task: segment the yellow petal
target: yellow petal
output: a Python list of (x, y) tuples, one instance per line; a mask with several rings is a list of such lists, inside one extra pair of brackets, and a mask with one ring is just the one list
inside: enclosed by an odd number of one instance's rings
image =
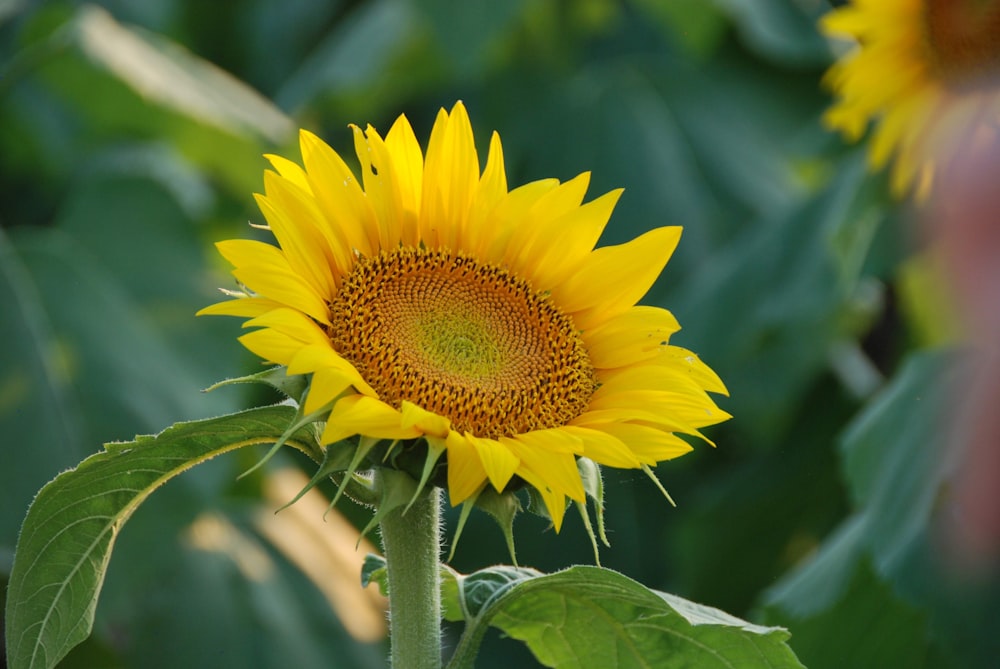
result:
[(288, 220), (303, 225), (307, 225), (318, 232), (325, 242), (322, 246), (323, 251), (328, 254), (329, 264), (335, 274), (335, 280), (340, 275), (346, 274), (353, 265), (354, 255), (350, 242), (342, 229), (331, 225), (320, 209), (316, 200), (308, 191), (301, 188), (290, 181), (268, 171), (264, 175), (264, 180), (266, 197), (279, 210), (283, 212)]
[(309, 225), (308, 221), (290, 220), (284, 209), (275, 206), (266, 196), (256, 194), (255, 198), (283, 252), (291, 269), (308, 282), (314, 291), (320, 295), (334, 295), (336, 288), (331, 271), (328, 252), (324, 254), (325, 241), (321, 233)]
[[(293, 374), (306, 374), (326, 370), (327, 375), (334, 372), (348, 384), (353, 386), (358, 392), (376, 398), (377, 394), (363, 378), (354, 366), (330, 347), (328, 341), (305, 346), (299, 350), (288, 364), (288, 373)], [(334, 383), (329, 378), (328, 385)]]
[(477, 189), (479, 180), (479, 165), (473, 133), (467, 112), (463, 104), (459, 101), (453, 107), (450, 115), (441, 110), (432, 130), (425, 159), (421, 218), (422, 238), (429, 247), (460, 248), (460, 241), (468, 220), (469, 210)]
[(642, 463), (628, 447), (617, 437), (607, 432), (596, 429), (571, 426), (567, 426), (562, 429), (581, 439), (583, 446), (583, 455), (588, 458), (604, 465), (620, 468), (639, 468)]
[(546, 193), (557, 187), (560, 183), (555, 179), (542, 179), (516, 188), (503, 197), (484, 219), (483, 227), (490, 232), (481, 239), (481, 257), (488, 262), (503, 264), (508, 248), (531, 208)]
[(578, 327), (584, 330), (594, 327), (628, 310), (647, 292), (660, 273), (676, 247), (681, 233), (681, 227), (665, 227), (652, 230), (625, 244), (599, 248), (593, 252), (580, 268), (563, 282), (553, 286), (552, 291), (557, 303), (573, 317)]
[(573, 440), (575, 452), (582, 452), (583, 446), (580, 438), (558, 428), (524, 433), (511, 437), (501, 437), (500, 442), (508, 448), (522, 462), (517, 473), (534, 472), (553, 492), (565, 495), (577, 501), (583, 501), (585, 493), (576, 464), (575, 455), (567, 450), (552, 448), (553, 440)]
[(495, 131), (491, 138), (487, 161), (477, 193), (476, 202), (471, 213), (463, 244), (458, 250), (463, 250), (476, 257), (483, 257), (484, 250), (492, 244), (497, 231), (495, 225), (488, 224), (488, 218), (499, 204), (508, 194), (504, 161), (500, 137)]
[(478, 438), (466, 433), (465, 438), (475, 449), (482, 463), (484, 469), (491, 483), (498, 492), (502, 491), (520, 465), (520, 459), (504, 445), (493, 439)]
[(311, 319), (304, 314), (296, 310), (287, 308), (273, 310), (247, 321), (243, 324), (243, 328), (258, 327), (270, 328), (294, 338), (304, 346), (308, 344), (328, 346), (328, 340), (323, 330)]
[(252, 297), (239, 297), (207, 306), (197, 312), (195, 316), (210, 315), (224, 315), (246, 317), (256, 317), (274, 309), (283, 307), (284, 305), (273, 300), (250, 296)]
[(237, 337), (239, 341), (249, 350), (264, 360), (283, 365), (287, 365), (302, 347), (302, 342), (283, 333), (268, 329), (263, 329)]
[(323, 299), (312, 286), (293, 270), (281, 250), (268, 244), (251, 240), (229, 240), (216, 243), (219, 252), (236, 267), (232, 273), (240, 281), (256, 293), (308, 314), (321, 322), (329, 323), (328, 309)]
[(450, 432), (446, 440), (448, 469), (448, 487), (451, 506), (456, 506), (464, 501), (481, 489), (487, 478), (481, 459), (472, 444), (463, 436), (456, 432)]
[(385, 137), (385, 145), (393, 160), (393, 170), (397, 185), (402, 209), (404, 213), (401, 232), (403, 245), (414, 247), (418, 244), (419, 238), (418, 220), (421, 209), (424, 164), (422, 151), (411, 126), (405, 116), (400, 115)]
[[(351, 379), (338, 369), (332, 368), (321, 368), (313, 373), (309, 388), (303, 406), (303, 411), (308, 415), (317, 411), (337, 398), (351, 386)], [(288, 371), (291, 373), (291, 366)]]
[(410, 439), (421, 435), (420, 430), (414, 427), (403, 427), (401, 423), (402, 419), (400, 412), (380, 400), (362, 395), (349, 395), (338, 400), (331, 411), (322, 439), (324, 444), (332, 443), (357, 434), (378, 439)]
[(402, 426), (407, 427), (416, 427), (423, 434), (444, 438), (450, 433), (450, 420), (445, 417), (421, 408), (411, 402), (404, 400), (401, 404)]
[(313, 134), (303, 130), (300, 134), (300, 144), (310, 188), (330, 225), (340, 229), (344, 232), (351, 249), (355, 249), (364, 255), (369, 255), (377, 248), (378, 230), (374, 215), (356, 178), (343, 160), (334, 150)]
[(265, 154), (265, 158), (270, 162), (280, 176), (294, 184), (311, 195), (310, 185), (305, 170), (296, 163), (281, 156), (270, 154)]
[(401, 240), (403, 217), (402, 203), (391, 157), (381, 137), (370, 124), (364, 132), (356, 125), (350, 125), (354, 135), (355, 149), (360, 163), (366, 196), (375, 215), (378, 231), (378, 248), (387, 249), (395, 248)]
[(604, 431), (617, 437), (645, 464), (652, 465), (661, 461), (673, 459), (692, 451), (693, 447), (687, 442), (673, 434), (652, 427), (620, 422), (594, 425), (592, 429)]
[(530, 266), (521, 265), (521, 271), (532, 277), (536, 285), (545, 286), (556, 284), (576, 270), (587, 258), (599, 239), (622, 192), (620, 188), (597, 198), (550, 222), (540, 222), (536, 238), (524, 249), (523, 257), (530, 260)]
[(619, 315), (609, 319), (597, 327), (583, 332), (583, 339), (592, 364), (597, 368), (615, 368), (634, 364), (657, 356), (668, 343), (670, 336), (680, 330), (680, 326), (673, 314), (665, 309), (648, 306), (634, 306)]
[(520, 271), (524, 265), (531, 265), (531, 250), (535, 245), (535, 241), (555, 223), (568, 214), (578, 210), (589, 185), (590, 173), (585, 172), (572, 179), (540, 194), (525, 212), (520, 216), (504, 258), (504, 263)]

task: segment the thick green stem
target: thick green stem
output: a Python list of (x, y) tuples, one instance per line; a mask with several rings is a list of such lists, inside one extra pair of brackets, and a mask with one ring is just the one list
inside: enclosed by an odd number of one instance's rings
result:
[(440, 555), (440, 491), (436, 488), (428, 488), (404, 514), (402, 507), (389, 512), (380, 524), (381, 533), (386, 560), (389, 592), (391, 657), (393, 669), (441, 669), (441, 617), (439, 561)]

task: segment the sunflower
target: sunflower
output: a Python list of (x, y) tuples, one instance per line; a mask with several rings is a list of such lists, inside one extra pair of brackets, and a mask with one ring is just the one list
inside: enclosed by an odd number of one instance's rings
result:
[(993, 0), (856, 0), (823, 16), (820, 27), (829, 35), (854, 39), (857, 44), (828, 70), (825, 81), (838, 97), (824, 117), (825, 122), (854, 142), (862, 136), (871, 121), (877, 121), (869, 153), (872, 166), (881, 169), (893, 155), (892, 188), (899, 195), (912, 188), (921, 200), (930, 192), (935, 175), (957, 156), (958, 148), (974, 132), (995, 133), (1000, 116), (1000, 96), (996, 87), (1000, 57), (1000, 3)]
[(636, 304), (657, 277), (679, 241), (680, 227), (659, 227), (625, 244), (594, 249), (621, 192), (616, 190), (583, 204), (589, 172), (563, 183), (547, 178), (508, 191), (500, 138), (494, 132), (482, 174), (468, 114), (461, 103), (437, 115), (425, 157), (407, 119), (401, 115), (383, 139), (374, 128), (352, 127), (361, 180), (337, 153), (309, 131), (299, 133), (303, 167), (282, 157), (267, 156), (275, 170), (264, 173), (264, 191), (256, 200), (278, 245), (249, 240), (228, 240), (217, 244), (242, 289), (198, 313), (248, 317), (241, 343), (261, 358), (312, 378), (302, 408), (325, 416), (324, 445), (357, 435), (380, 440), (425, 440), (431, 453), (445, 456), (451, 505), (474, 499), (488, 484), (500, 492), (516, 477), (538, 490), (558, 531), (568, 499), (584, 501), (578, 456), (612, 467), (644, 469), (692, 450), (677, 433), (701, 437), (699, 429), (729, 418), (707, 394), (727, 392), (717, 375), (691, 352), (667, 343), (679, 325), (669, 310)]

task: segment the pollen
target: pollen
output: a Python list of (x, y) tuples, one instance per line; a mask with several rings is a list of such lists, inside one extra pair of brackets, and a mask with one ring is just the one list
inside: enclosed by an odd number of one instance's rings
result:
[(581, 338), (570, 317), (563, 313), (546, 294), (533, 290), (528, 282), (503, 268), (484, 263), (460, 253), (432, 249), (401, 248), (358, 259), (330, 304), (332, 324), (327, 330), (333, 347), (353, 364), (384, 401), (398, 408), (404, 400), (450, 419), (454, 430), (493, 439), (534, 430), (564, 426), (585, 411), (597, 384), (595, 373)]

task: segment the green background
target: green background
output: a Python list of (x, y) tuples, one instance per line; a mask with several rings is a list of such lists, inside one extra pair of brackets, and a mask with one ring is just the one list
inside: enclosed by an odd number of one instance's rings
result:
[[(610, 547), (601, 562), (647, 585), (792, 631), (791, 646), (808, 667), (991, 667), (1000, 655), (1000, 594), (995, 580), (970, 581), (944, 564), (940, 530), (950, 483), (942, 446), (943, 404), (961, 384), (957, 355), (940, 346), (949, 334), (914, 234), (915, 216), (888, 195), (882, 175), (867, 173), (862, 147), (846, 146), (818, 122), (830, 99), (819, 81), (834, 52), (814, 27), (828, 3), (787, 0), (534, 0), (455, 3), (444, 0), (115, 1), (93, 4), (0, 0), (0, 577), (6, 581), (21, 520), (37, 488), (105, 443), (276, 399), (242, 385), (202, 394), (216, 380), (255, 371), (259, 363), (237, 343), (239, 320), (192, 317), (232, 281), (211, 242), (253, 234), (246, 222), (263, 222), (250, 194), (261, 190), (265, 151), (297, 157), (295, 128), (309, 127), (349, 158), (354, 149), (347, 123), (386, 128), (405, 112), (424, 143), (438, 108), (464, 100), (482, 152), (494, 128), (503, 139), (510, 184), (593, 171), (591, 197), (621, 186), (626, 190), (601, 243), (620, 243), (660, 224), (684, 225), (682, 244), (646, 301), (672, 309), (684, 328), (673, 341), (698, 352), (728, 383), (732, 396), (719, 402), (735, 419), (709, 432), (715, 443), (656, 470), (679, 506), (673, 510), (639, 472), (605, 470)], [(235, 481), (257, 455), (244, 452), (198, 467), (154, 494), (121, 534), (90, 638), (64, 661), (64, 667), (384, 667), (386, 646), (353, 641), (324, 599), (249, 519), (261, 506), (262, 475)], [(221, 514), (281, 567), (268, 582), (246, 580), (230, 556), (195, 548), (183, 538), (192, 522), (208, 510)], [(593, 560), (588, 537), (571, 514), (558, 537), (527, 514), (514, 525), (520, 562), (547, 572)], [(503, 537), (487, 516), (474, 512), (452, 565), (465, 572), (507, 560)], [(492, 636), (479, 661), (486, 668), (534, 662), (515, 641)], [(341, 510), (362, 526), (368, 512), (345, 504)]]

